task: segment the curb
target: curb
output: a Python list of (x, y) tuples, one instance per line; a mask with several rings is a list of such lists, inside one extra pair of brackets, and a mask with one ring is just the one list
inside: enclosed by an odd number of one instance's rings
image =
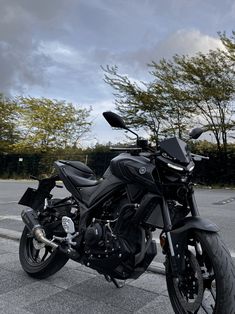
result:
[(163, 263), (161, 263), (153, 261), (150, 265), (147, 270), (148, 271), (152, 273), (158, 274), (165, 275), (165, 265), (164, 267)]
[[(0, 228), (0, 238), (2, 238), (7, 239), (15, 241), (19, 241), (21, 237), (21, 232), (16, 231), (8, 229)], [(148, 268), (147, 271), (148, 271), (155, 274), (165, 275), (165, 268), (163, 264), (162, 263), (154, 262), (154, 260)]]

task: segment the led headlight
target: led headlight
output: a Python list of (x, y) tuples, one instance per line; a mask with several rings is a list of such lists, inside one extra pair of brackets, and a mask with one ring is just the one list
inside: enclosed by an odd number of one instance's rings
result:
[(173, 165), (175, 164), (167, 163), (168, 167), (172, 168), (172, 169), (180, 171), (184, 171), (184, 168), (179, 166)]
[(193, 165), (189, 168), (189, 172), (190, 172), (194, 169), (195, 165)]

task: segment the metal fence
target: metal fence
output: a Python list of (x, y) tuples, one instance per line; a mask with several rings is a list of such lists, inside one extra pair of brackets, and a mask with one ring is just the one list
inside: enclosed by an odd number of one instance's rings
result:
[[(22, 178), (28, 178), (32, 175), (37, 176), (46, 176), (52, 174), (54, 169), (53, 164), (55, 160), (77, 160), (85, 163), (96, 173), (97, 177), (101, 177), (107, 168), (111, 160), (116, 154), (112, 152), (94, 152), (94, 153), (70, 155), (34, 154), (5, 154), (0, 155), (0, 178), (6, 179), (11, 178), (15, 179)], [(194, 173), (194, 180), (199, 183), (208, 185), (212, 184), (229, 185), (235, 185), (235, 153), (230, 154), (223, 160), (214, 153), (208, 154), (210, 158), (209, 162), (206, 160), (196, 163), (196, 167)]]
[(0, 178), (16, 178), (29, 178), (31, 174), (32, 176), (39, 176), (50, 175), (54, 170), (53, 162), (57, 160), (75, 160), (80, 161), (86, 164), (93, 169), (97, 176), (100, 178), (107, 168), (109, 164), (111, 159), (116, 155), (112, 153), (91, 153), (89, 154), (64, 155), (60, 155), (28, 154), (8, 154), (0, 155)]

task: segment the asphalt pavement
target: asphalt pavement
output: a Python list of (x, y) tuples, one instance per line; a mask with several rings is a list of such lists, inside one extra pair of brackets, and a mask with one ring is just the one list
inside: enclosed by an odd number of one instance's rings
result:
[(113, 284), (106, 281), (103, 276), (92, 270), (77, 263), (70, 261), (57, 273), (47, 279), (41, 280), (37, 280), (30, 277), (22, 270), (18, 257), (18, 242), (0, 238), (0, 313), (9, 314), (43, 314), (47, 313), (54, 314), (92, 313), (96, 314), (115, 313), (143, 313), (170, 314), (174, 313), (171, 307), (168, 297), (164, 275), (157, 275), (148, 272), (144, 274), (137, 280), (128, 280), (123, 288), (117, 289)]
[[(118, 289), (112, 284), (105, 281), (104, 277), (92, 270), (75, 262), (69, 261), (63, 269), (53, 276), (41, 281), (33, 279), (23, 272), (18, 259), (18, 241), (11, 241), (19, 239), (23, 226), (20, 216), (22, 208), (17, 202), (28, 186), (35, 187), (35, 182), (0, 180), (0, 274), (1, 278), (0, 293), (0, 313), (18, 313), (22, 314), (39, 313), (111, 313), (174, 313), (171, 307), (167, 292), (164, 275), (159, 274), (158, 267), (163, 259), (158, 245), (158, 254), (152, 266), (154, 272), (148, 271), (137, 280), (129, 280), (122, 289)], [(234, 259), (235, 257), (234, 229), (235, 225), (235, 190), (225, 189), (221, 190), (203, 189), (196, 189), (196, 198), (202, 216), (210, 219), (220, 226), (220, 234), (230, 251)], [(53, 193), (55, 197), (69, 196), (65, 189), (55, 189)], [(154, 235), (157, 241), (158, 231)]]

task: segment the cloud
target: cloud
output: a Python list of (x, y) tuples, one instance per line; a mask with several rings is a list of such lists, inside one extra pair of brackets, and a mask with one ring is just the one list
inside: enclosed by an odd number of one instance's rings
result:
[[(219, 46), (219, 39), (208, 34), (208, 29), (202, 30), (206, 21), (215, 20), (220, 14), (225, 16), (224, 12), (228, 10), (226, 5), (215, 6), (213, 1), (168, 0), (164, 1), (144, 0), (145, 1), (125, 0), (109, 1), (103, 0), (49, 0), (34, 1), (30, 0), (1, 0), (0, 21), (0, 91), (16, 93), (21, 93), (58, 98), (74, 99), (78, 102), (94, 102), (109, 99), (112, 94), (112, 90), (103, 83), (103, 75), (99, 65), (118, 65), (122, 73), (127, 73), (131, 77), (140, 80), (149, 80), (146, 64), (152, 60), (156, 61), (163, 57), (169, 58), (176, 53), (182, 53), (191, 54), (199, 50), (204, 52), (211, 48)], [(212, 32), (215, 37), (217, 29)], [(184, 19), (181, 18), (184, 9)]]
[(66, 45), (58, 41), (41, 41), (38, 45), (38, 50), (37, 50), (40, 55), (44, 55), (48, 57), (49, 58), (52, 65), (58, 64), (59, 65), (64, 65), (70, 67), (77, 70), (79, 68), (86, 63), (87, 63), (87, 60), (78, 50), (71, 46)]
[[(104, 138), (110, 135), (101, 115), (102, 111), (113, 109), (113, 89), (103, 82), (104, 74), (99, 65), (118, 65), (120, 73), (126, 73), (132, 81), (137, 81), (141, 86), (141, 81), (147, 81), (151, 79), (146, 64), (152, 60), (157, 61), (162, 57), (169, 58), (176, 53), (181, 54), (193, 54), (198, 51), (206, 52), (210, 49), (220, 47), (220, 42), (216, 36), (217, 31), (226, 31), (230, 34), (234, 19), (234, 6), (231, 1), (207, 0), (166, 0), (162, 1), (150, 0), (117, 0), (113, 1), (101, 0), (42, 0), (38, 1), (26, 0), (0, 0), (1, 7), (0, 14), (0, 92), (16, 95), (22, 94), (37, 97), (57, 98), (88, 106), (92, 105), (94, 110), (93, 114), (96, 119), (96, 133)], [(111, 137), (116, 137), (118, 133), (114, 130)]]
[(150, 47), (139, 50), (131, 53), (125, 57), (126, 62), (129, 63), (131, 59), (135, 66), (141, 68), (146, 68), (146, 65), (152, 61), (156, 62), (163, 58), (167, 59), (171, 59), (173, 55), (177, 54), (181, 55), (183, 54), (191, 56), (199, 52), (206, 53), (210, 50), (217, 49), (223, 49), (223, 46), (221, 42), (217, 37), (213, 37), (202, 33), (198, 30), (179, 30), (169, 35), (169, 36), (164, 39), (159, 41), (154, 45)]
[(14, 0), (10, 1), (4, 0), (1, 1), (0, 20), (0, 73), (1, 77), (0, 82), (0, 91), (7, 93), (13, 92), (17, 90), (22, 92), (26, 86), (43, 85), (45, 82), (44, 71), (50, 61), (48, 57), (46, 57), (44, 53), (39, 53), (38, 47), (39, 43), (40, 33), (46, 25), (52, 24), (43, 35), (53, 33), (54, 28), (52, 23), (60, 16), (62, 8), (63, 8), (61, 0), (56, 1), (52, 0), (46, 6), (42, 6), (45, 1), (36, 1), (24, 0), (20, 1)]

